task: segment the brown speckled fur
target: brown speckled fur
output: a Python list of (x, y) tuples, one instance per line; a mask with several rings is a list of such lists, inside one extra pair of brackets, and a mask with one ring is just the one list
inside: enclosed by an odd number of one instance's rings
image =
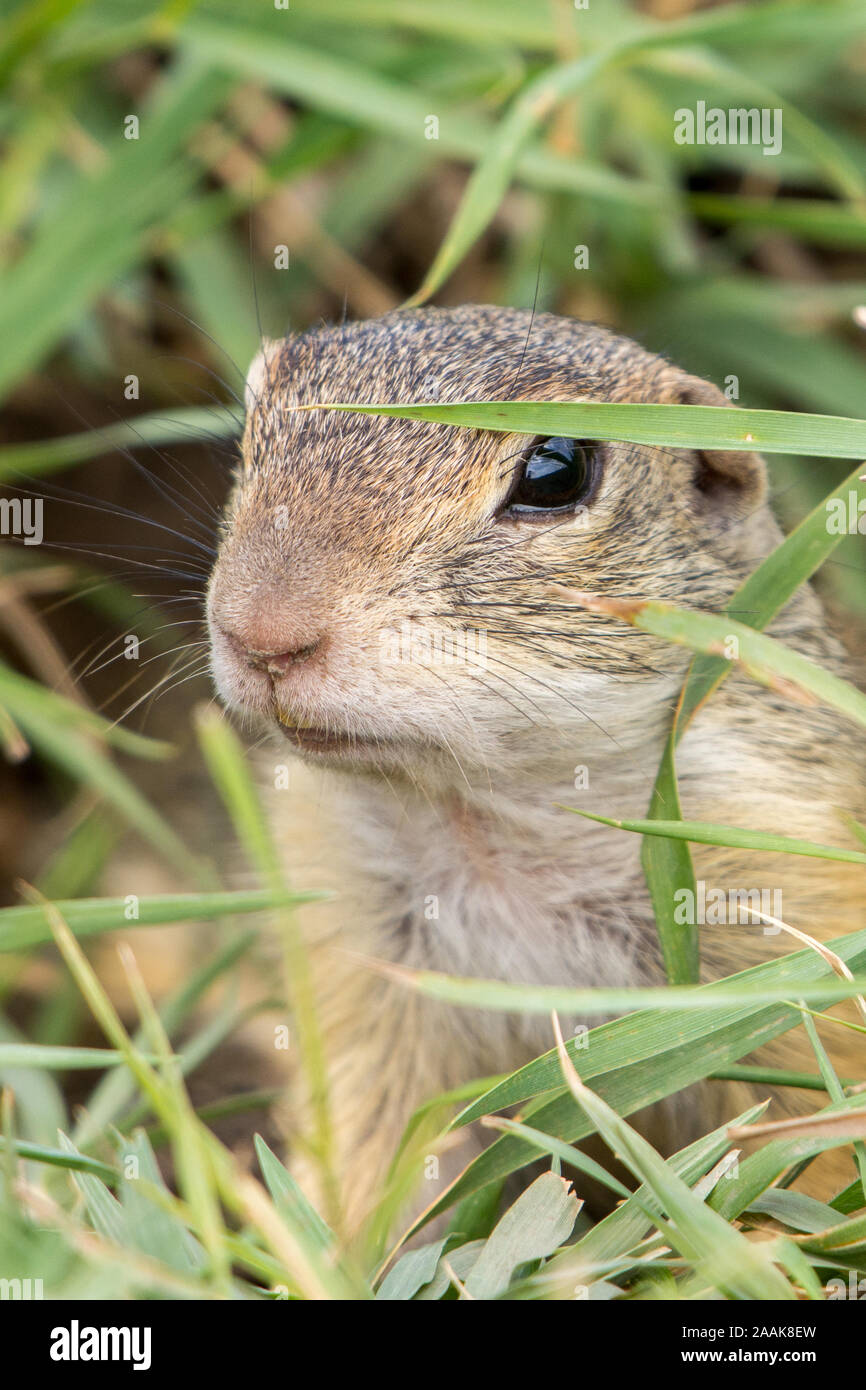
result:
[[(295, 756), (276, 741), (264, 759), (266, 783), (274, 784), (274, 765), (289, 765), (289, 788), (271, 793), (273, 822), (296, 885), (335, 888), (334, 901), (306, 912), (330, 1064), (337, 1151), (347, 1231), (362, 1222), (409, 1114), (427, 1096), (476, 1076), (515, 1068), (552, 1044), (546, 1019), (474, 1013), (427, 1001), (363, 969), (335, 946), (458, 974), (573, 985), (632, 985), (664, 979), (635, 837), (569, 816), (556, 802), (613, 816), (643, 816), (689, 654), (639, 631), (544, 596), (551, 580), (607, 595), (656, 597), (716, 610), (781, 537), (765, 499), (765, 465), (753, 454), (703, 456), (621, 444), (605, 445), (603, 472), (583, 525), (521, 522), (497, 516), (525, 437), (291, 407), (319, 401), (412, 401), (505, 398), (725, 403), (718, 391), (606, 329), (522, 311), (470, 306), (400, 313), (269, 343), (251, 371), (244, 455), (209, 593), (215, 679), (228, 704), (272, 729), (275, 714), (341, 735), (356, 754)], [(684, 817), (782, 832), (829, 843), (852, 844), (837, 809), (863, 814), (864, 780), (860, 736), (840, 715), (793, 703), (734, 674), (695, 720), (677, 754)], [(785, 919), (824, 939), (863, 926), (861, 869), (814, 860), (695, 846), (697, 876), (725, 888), (782, 887)], [(381, 632), (405, 622), (487, 634), (486, 668), (381, 663)], [(747, 1097), (717, 1082), (660, 1105), (651, 1133), (669, 1151), (734, 1113)], [(701, 948), (706, 978), (728, 974), (797, 947), (791, 939), (744, 927), (704, 927)], [(811, 589), (803, 589), (769, 629), (794, 647), (842, 673), (846, 660)], [(261, 652), (295, 651), (319, 642), (317, 651), (276, 680), (240, 660), (237, 643)], [(816, 1069), (800, 1029), (768, 1048), (768, 1060), (795, 1069)], [(863, 1057), (856, 1035), (834, 1028), (825, 1037), (841, 1074), (859, 1074)], [(774, 1103), (770, 1115), (816, 1106), (818, 1098), (795, 1090)], [(840, 1150), (822, 1191), (853, 1176), (849, 1152)], [(588, 768), (589, 788), (574, 790), (576, 766)], [(465, 1163), (475, 1135), (450, 1162)]]

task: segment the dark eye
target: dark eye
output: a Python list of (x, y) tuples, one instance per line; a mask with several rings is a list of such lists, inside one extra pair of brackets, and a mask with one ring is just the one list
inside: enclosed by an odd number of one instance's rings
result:
[(590, 494), (596, 478), (602, 446), (595, 442), (561, 437), (536, 440), (528, 450), (517, 472), (514, 485), (505, 506), (506, 514), (521, 516), (530, 513), (549, 513), (569, 510)]

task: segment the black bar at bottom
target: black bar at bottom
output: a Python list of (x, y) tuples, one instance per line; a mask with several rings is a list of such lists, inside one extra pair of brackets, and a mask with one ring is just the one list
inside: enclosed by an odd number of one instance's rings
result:
[[(416, 1371), (401, 1339), (388, 1346), (392, 1333), (399, 1339), (407, 1324), (381, 1323), (375, 1307), (328, 1309), (316, 1304), (281, 1301), (271, 1303), (163, 1301), (99, 1303), (0, 1301), (0, 1340), (7, 1351), (16, 1350), (20, 1370), (60, 1384), (77, 1377), (100, 1381), (104, 1372), (140, 1380), (169, 1371), (202, 1375), (301, 1375), (314, 1388), (319, 1375), (332, 1381), (341, 1350), (357, 1370), (359, 1356), (371, 1375), (393, 1365), (392, 1354), (403, 1362), (401, 1377), (410, 1380)], [(852, 1296), (825, 1302), (588, 1302), (577, 1299), (565, 1310), (565, 1323), (556, 1322), (558, 1360), (569, 1346), (576, 1373), (590, 1348), (604, 1360), (593, 1374), (619, 1375), (632, 1371), (663, 1374), (675, 1366), (700, 1373), (712, 1367), (736, 1373), (742, 1366), (785, 1371), (798, 1365), (827, 1371), (850, 1367), (852, 1337), (861, 1331), (864, 1296), (856, 1285)], [(533, 1334), (526, 1353), (533, 1359), (539, 1355), (538, 1332), (551, 1325), (534, 1323), (538, 1313), (512, 1303), (506, 1329), (509, 1379), (515, 1379), (514, 1345), (525, 1331)], [(432, 1337), (424, 1365), (433, 1351), (439, 1375), (448, 1375), (450, 1357), (435, 1323), (426, 1314), (415, 1335)], [(496, 1365), (497, 1347), (488, 1334), (476, 1344), (489, 1372)], [(462, 1338), (453, 1368), (465, 1376), (468, 1342)], [(469, 1323), (460, 1322), (471, 1338), (471, 1314)]]

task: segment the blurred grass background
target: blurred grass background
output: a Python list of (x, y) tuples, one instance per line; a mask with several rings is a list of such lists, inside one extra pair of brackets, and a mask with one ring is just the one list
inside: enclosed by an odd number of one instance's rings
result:
[[(377, 315), (406, 301), (429, 274), (475, 167), (530, 83), (556, 65), (610, 53), (590, 80), (565, 93), (518, 154), (505, 197), (434, 296), (442, 304), (480, 301), (548, 309), (613, 325), (720, 385), (737, 376), (740, 404), (862, 417), (866, 382), (866, 10), (860, 0), (703, 5), (683, 0), (593, 0), (582, 10), (568, 0), (290, 0), (150, 2), (143, 0), (6, 0), (0, 50), (0, 383), (3, 409), (0, 473), (6, 496), (43, 495), (46, 542), (38, 548), (4, 544), (0, 577), (0, 739), (0, 893), (13, 903), (20, 873), (51, 896), (144, 893), (214, 882), (213, 847), (227, 834), (202, 767), (188, 711), (210, 693), (199, 615), (215, 519), (228, 485), (243, 375), (261, 334), (280, 335), (323, 319)], [(49, 958), (29, 955), (0, 965), (1, 1036), (88, 1042), (83, 1003)], [(783, 108), (784, 145), (776, 158), (753, 146), (678, 146), (673, 139), (675, 110), (706, 105)], [(201, 959), (202, 929), (150, 931), (135, 943), (150, 988), (166, 999)], [(777, 457), (770, 462), (777, 507), (788, 525), (844, 477), (847, 464)], [(849, 539), (820, 578), (855, 647), (866, 619), (863, 539)], [(142, 746), (119, 746), (115, 724), (172, 742), (175, 756), (141, 759)], [(199, 1050), (209, 1056), (249, 1005), (240, 993)], [(218, 1100), (232, 1090), (224, 1053), (217, 1091), (204, 1078), (198, 1099)], [(125, 990), (108, 953), (99, 968), (110, 989)], [(130, 633), (142, 643), (138, 661), (123, 655)], [(70, 1102), (82, 1092), (74, 1074), (63, 1082)], [(576, 248), (587, 247), (588, 266), (575, 268)]]

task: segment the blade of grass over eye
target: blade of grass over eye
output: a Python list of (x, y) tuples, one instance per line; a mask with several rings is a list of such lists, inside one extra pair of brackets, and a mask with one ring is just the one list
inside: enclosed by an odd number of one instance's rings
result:
[(469, 428), (536, 435), (551, 435), (627, 442), (665, 447), (787, 453), (844, 458), (866, 457), (866, 420), (842, 417), (766, 410), (749, 410), (729, 407), (575, 401), (470, 401), (454, 403), (395, 404), (314, 402), (295, 408), (304, 410), (327, 409), (407, 419), (419, 419)]
[(103, 456), (119, 449), (127, 450), (142, 447), (205, 441), (209, 438), (230, 438), (240, 433), (238, 411), (216, 405), (208, 408), (190, 407), (146, 413), (115, 424), (43, 441), (6, 445), (0, 448), (0, 482), (24, 476), (48, 474), (78, 462)]
[[(287, 901), (285, 893), (268, 889), (261, 890), (143, 896), (134, 901), (129, 898), (92, 898), (56, 902), (54, 906), (78, 939), (124, 928), (129, 929), (199, 920), (211, 920), (232, 915), (264, 912)], [(20, 951), (53, 940), (47, 911), (42, 906), (29, 904), (0, 909), (0, 952)], [(290, 895), (288, 900), (301, 903), (319, 900), (324, 895), (313, 893)]]
[(562, 807), (570, 812), (596, 822), (631, 832), (699, 843), (790, 854), (866, 865), (866, 852), (823, 845), (808, 841), (723, 825), (677, 820), (626, 820), (609, 818), (572, 807)]

